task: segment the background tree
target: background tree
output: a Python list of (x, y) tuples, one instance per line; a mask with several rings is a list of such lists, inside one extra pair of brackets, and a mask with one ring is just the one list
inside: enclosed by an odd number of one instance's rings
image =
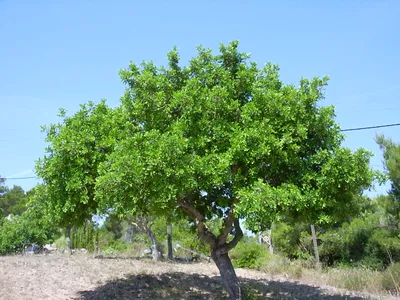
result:
[(4, 193), (5, 189), (5, 183), (4, 185), (5, 181), (5, 180), (4, 178), (0, 176), (0, 195)]
[(22, 251), (24, 247), (33, 244), (41, 246), (51, 241), (59, 230), (49, 219), (45, 207), (47, 200), (44, 196), (43, 191), (43, 186), (38, 186), (27, 193), (28, 197), (25, 211), (20, 215), (15, 216), (9, 220), (3, 220), (3, 224), (0, 227), (0, 254), (8, 254)]
[(387, 138), (383, 135), (378, 135), (376, 139), (377, 142), (383, 152), (384, 166), (391, 183), (391, 187), (388, 193), (388, 197), (382, 196), (380, 199), (381, 204), (384, 209), (388, 219), (389, 226), (390, 226), (397, 231), (400, 231), (400, 144), (394, 142), (391, 138)]
[(3, 191), (0, 195), (0, 209), (3, 213), (3, 217), (6, 217), (11, 214), (14, 215), (21, 215), (25, 211), (27, 202), (27, 197), (24, 190), (19, 186), (14, 185), (10, 190), (8, 187), (4, 187)]
[(108, 231), (113, 233), (114, 239), (118, 239), (122, 237), (123, 233), (123, 220), (118, 218), (115, 213), (110, 212), (106, 218), (103, 225)]
[(52, 200), (47, 203), (47, 210), (54, 223), (66, 229), (67, 245), (70, 245), (70, 233), (72, 226), (79, 226), (90, 220), (97, 211), (97, 203), (94, 199), (95, 180), (98, 174), (98, 166), (113, 148), (115, 139), (119, 137), (119, 130), (116, 126), (119, 120), (118, 116), (113, 117), (116, 111), (107, 107), (104, 100), (99, 104), (89, 103), (81, 106), (79, 111), (70, 117), (66, 116), (65, 110), (61, 109), (59, 115), (63, 119), (61, 123), (45, 126), (41, 129), (46, 132), (49, 145), (46, 149), (46, 156), (38, 160), (36, 169), (37, 173), (43, 180), (46, 186), (47, 197)]
[[(241, 298), (240, 286), (228, 254), (237, 244), (243, 235), (238, 219), (242, 217), (253, 231), (261, 230), (283, 215), (300, 216), (323, 223), (332, 221), (334, 215), (343, 213), (352, 205), (349, 200), (371, 184), (373, 174), (368, 166), (370, 154), (362, 149), (353, 152), (340, 146), (343, 138), (335, 121), (333, 107), (321, 107), (318, 103), (323, 97), (323, 89), (327, 84), (327, 78), (302, 79), (298, 87), (280, 82), (277, 66), (269, 64), (260, 69), (247, 55), (238, 51), (238, 43), (234, 42), (226, 46), (221, 45), (219, 54), (214, 56), (210, 50), (199, 47), (197, 56), (184, 67), (179, 65), (179, 57), (176, 49), (168, 53), (168, 67), (157, 67), (150, 61), (139, 66), (131, 62), (128, 69), (120, 71), (121, 77), (127, 87), (118, 110), (107, 109), (103, 102), (98, 108), (92, 104), (88, 112), (85, 106), (72, 118), (64, 118), (63, 123), (48, 130), (49, 153), (38, 165), (38, 174), (45, 179), (57, 216), (79, 219), (98, 210), (113, 209), (119, 216), (150, 215), (154, 217), (174, 215), (192, 218), (200, 238), (209, 245), (212, 257), (220, 271), (225, 286), (232, 300)], [(222, 226), (216, 234), (207, 226), (207, 222), (216, 218)], [(99, 151), (101, 142), (105, 144), (107, 151)]]

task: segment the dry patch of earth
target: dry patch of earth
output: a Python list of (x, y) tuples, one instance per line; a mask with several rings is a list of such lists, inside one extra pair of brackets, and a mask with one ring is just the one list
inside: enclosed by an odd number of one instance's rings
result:
[[(130, 258), (94, 258), (88, 255), (72, 255), (51, 254), (53, 255), (13, 256), (0, 257), (0, 299), (13, 300), (50, 299), (54, 300), (69, 299), (176, 299), (228, 299), (222, 288), (218, 270), (213, 263), (199, 263), (185, 264), (161, 262), (157, 263)], [(272, 277), (257, 271), (238, 269), (237, 273), (243, 283), (261, 299), (324, 299), (339, 300), (350, 299), (354, 300), (363, 299), (396, 299), (369, 295), (356, 295), (349, 292), (328, 287), (319, 287), (278, 277)]]

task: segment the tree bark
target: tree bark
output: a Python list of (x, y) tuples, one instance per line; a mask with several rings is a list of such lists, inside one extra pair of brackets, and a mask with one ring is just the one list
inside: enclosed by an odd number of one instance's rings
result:
[(71, 232), (72, 226), (68, 226), (66, 229), (66, 232), (65, 237), (66, 235), (67, 252), (69, 252), (69, 254), (72, 254), (71, 243)]
[(219, 270), (221, 276), (226, 290), (228, 292), (230, 299), (235, 300), (242, 299), (241, 289), (240, 284), (233, 266), (229, 257), (227, 253), (221, 253), (217, 250), (211, 250), (211, 256)]
[(168, 254), (168, 259), (173, 260), (172, 242), (172, 224), (168, 224), (167, 227), (167, 238)]
[(132, 221), (131, 222), (132, 225), (134, 225), (140, 229), (147, 234), (150, 240), (152, 253), (153, 261), (157, 262), (161, 256), (161, 254), (158, 250), (156, 238), (152, 230), (151, 229), (152, 225), (152, 221), (150, 217), (146, 216), (136, 216), (136, 223)]
[(157, 248), (157, 244), (156, 239), (154, 234), (150, 228), (147, 228), (146, 231), (151, 243), (151, 245), (153, 261), (157, 262), (159, 260), (160, 256), (160, 254)]
[(315, 227), (312, 223), (311, 227), (312, 239), (313, 239), (314, 251), (316, 262), (316, 266), (318, 267), (320, 266), (320, 262), (319, 255), (317, 239), (315, 229)]
[[(233, 210), (234, 206), (231, 207), (224, 219), (224, 225), (218, 236), (214, 235), (209, 229), (205, 223), (206, 219), (191, 203), (184, 201), (179, 202), (179, 206), (195, 221), (199, 238), (210, 245), (211, 249), (211, 256), (219, 270), (226, 290), (229, 294), (229, 298), (233, 300), (238, 300), (242, 299), (242, 293), (239, 281), (236, 275), (234, 268), (228, 255), (228, 252), (236, 246), (243, 236), (239, 221), (234, 215)], [(233, 235), (233, 239), (229, 242), (227, 242), (228, 235)], [(233, 203), (237, 203), (237, 199), (234, 199)]]

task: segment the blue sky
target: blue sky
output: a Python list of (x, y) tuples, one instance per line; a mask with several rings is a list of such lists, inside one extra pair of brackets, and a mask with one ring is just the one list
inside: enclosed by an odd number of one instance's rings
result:
[[(106, 98), (110, 106), (117, 106), (124, 89), (118, 74), (119, 70), (128, 66), (129, 61), (153, 60), (157, 65), (166, 63), (166, 53), (177, 45), (183, 62), (196, 55), (195, 45), (217, 49), (219, 44), (239, 39), (241, 51), (252, 53), (252, 59), (262, 65), (268, 61), (281, 65), (281, 77), (287, 83), (297, 83), (300, 78), (329, 75), (331, 79), (322, 104), (336, 106), (337, 121), (343, 129), (400, 122), (400, 108), (398, 96), (400, 92), (400, 33), (400, 2), (379, 0), (329, 1), (246, 1), (225, 0), (216, 1), (93, 1), (54, 1), (0, 0), (0, 175), (4, 177), (16, 177), (33, 176), (35, 160), (44, 155), (45, 142), (39, 126), (58, 121), (57, 114), (61, 107), (72, 113), (84, 102)], [(370, 164), (375, 168), (382, 169), (381, 153), (374, 141), (375, 133), (383, 133), (400, 142), (400, 126), (385, 129), (348, 132), (344, 145), (354, 149), (362, 146), (376, 154)], [(32, 180), (8, 180), (7, 185), (20, 185), (25, 189), (31, 189), (38, 181)], [(377, 191), (385, 192), (385, 186)]]

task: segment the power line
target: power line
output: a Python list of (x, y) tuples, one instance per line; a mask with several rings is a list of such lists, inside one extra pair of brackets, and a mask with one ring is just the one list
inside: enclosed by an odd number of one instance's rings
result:
[(35, 176), (30, 176), (26, 177), (0, 177), (0, 180), (18, 180), (29, 179), (33, 179), (38, 177)]
[[(395, 123), (391, 124), (381, 125), (362, 127), (354, 128), (342, 129), (341, 132), (357, 131), (373, 129), (381, 128), (390, 127), (400, 126), (400, 123)], [(0, 180), (16, 180), (35, 179), (39, 179), (35, 176), (28, 176), (26, 177), (0, 177)]]
[(388, 127), (400, 126), (400, 123), (395, 123), (393, 124), (379, 125), (375, 126), (361, 127), (357, 128), (353, 128), (343, 129), (341, 130), (342, 132), (355, 131), (365, 130), (372, 129)]

